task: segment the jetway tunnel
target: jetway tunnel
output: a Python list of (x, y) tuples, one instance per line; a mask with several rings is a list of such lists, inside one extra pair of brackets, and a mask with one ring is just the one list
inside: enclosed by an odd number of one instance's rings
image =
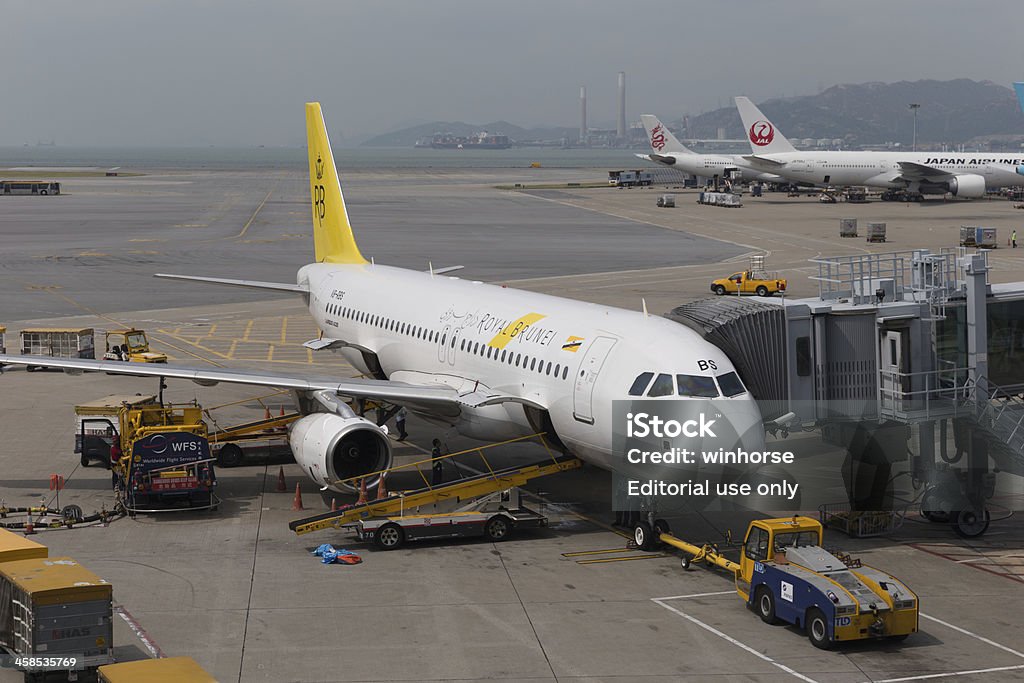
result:
[(780, 417), (795, 429), (820, 430), (823, 442), (846, 450), (843, 478), (851, 510), (885, 511), (900, 504), (893, 474), (904, 470), (913, 478), (914, 497), (930, 520), (950, 522), (959, 534), (974, 537), (986, 531), (997, 473), (1024, 475), (1024, 371), (1017, 359), (1024, 360), (1024, 283), (989, 286), (986, 254), (952, 250), (935, 253), (915, 251), (818, 259), (819, 297), (802, 299), (721, 297), (695, 301), (675, 308), (665, 316), (695, 330), (729, 356), (760, 405), (767, 427), (777, 427)]

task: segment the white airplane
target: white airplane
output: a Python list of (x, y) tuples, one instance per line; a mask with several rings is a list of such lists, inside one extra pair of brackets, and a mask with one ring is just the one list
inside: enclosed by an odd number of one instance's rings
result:
[(648, 154), (636, 154), (637, 157), (671, 167), (687, 173), (707, 178), (717, 177), (731, 179), (759, 180), (765, 182), (788, 182), (782, 176), (755, 168), (741, 156), (731, 155), (698, 154), (683, 145), (656, 116), (644, 113), (641, 117), (652, 151)]
[(736, 97), (735, 101), (751, 145), (752, 154), (742, 157), (755, 168), (781, 175), (793, 182), (816, 185), (876, 187), (904, 191), (911, 195), (946, 194), (968, 198), (983, 197), (987, 189), (1024, 185), (1024, 177), (1016, 172), (1023, 162), (1020, 155), (984, 153), (837, 151), (797, 151), (771, 121), (746, 97)]
[(301, 294), (322, 334), (307, 347), (336, 350), (369, 378), (308, 378), (259, 370), (221, 369), (22, 356), (0, 356), (0, 362), (61, 368), (71, 372), (100, 371), (117, 374), (188, 379), (203, 386), (226, 382), (294, 389), (304, 416), (291, 425), (289, 439), (296, 461), (319, 486), (348, 491), (339, 481), (388, 468), (393, 458), (387, 433), (374, 423), (355, 414), (342, 399), (367, 398), (399, 405), (475, 439), (496, 441), (543, 432), (570, 453), (602, 468), (611, 469), (624, 455), (613, 453), (613, 401), (651, 397), (681, 401), (712, 400), (720, 424), (729, 423), (738, 435), (735, 445), (749, 451), (763, 449), (764, 433), (759, 410), (726, 355), (689, 328), (658, 316), (444, 276), (439, 271), (420, 272), (367, 262), (355, 242), (319, 103), (306, 103), (306, 112), (315, 262), (299, 268), (295, 284), (176, 275), (157, 276)]

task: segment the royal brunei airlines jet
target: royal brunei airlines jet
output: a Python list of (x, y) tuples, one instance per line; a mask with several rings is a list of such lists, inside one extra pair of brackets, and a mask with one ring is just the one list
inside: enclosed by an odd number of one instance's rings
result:
[(655, 115), (643, 114), (641, 118), (652, 151), (648, 154), (635, 154), (639, 158), (651, 161), (677, 169), (683, 172), (707, 178), (720, 178), (752, 180), (767, 182), (787, 182), (782, 176), (755, 168), (740, 155), (731, 155), (697, 154), (683, 145)]
[(764, 437), (759, 410), (726, 355), (690, 329), (661, 317), (451, 277), (381, 265), (365, 259), (355, 242), (319, 103), (307, 103), (306, 114), (315, 262), (299, 268), (295, 285), (179, 275), (160, 276), (302, 295), (323, 335), (306, 345), (313, 349), (338, 351), (367, 377), (361, 378), (307, 378), (257, 370), (221, 369), (0, 355), (2, 363), (56, 367), (72, 372), (89, 371), (188, 379), (205, 386), (223, 382), (280, 387), (295, 391), (304, 414), (290, 428), (290, 441), (297, 463), (321, 486), (347, 490), (338, 481), (387, 468), (393, 456), (385, 430), (353, 413), (344, 399), (373, 399), (396, 404), (475, 439), (495, 441), (544, 431), (568, 452), (605, 469), (616, 464), (612, 446), (612, 401), (649, 397), (686, 401), (713, 399), (719, 424), (730, 423), (737, 436), (735, 447), (761, 451)]
[(816, 185), (876, 187), (904, 191), (911, 195), (946, 194), (967, 198), (983, 197), (987, 189), (1024, 185), (1024, 177), (1016, 172), (1024, 161), (1021, 155), (987, 153), (835, 151), (797, 151), (769, 119), (746, 97), (736, 97), (735, 101), (751, 145), (752, 154), (743, 158), (755, 168), (781, 175), (793, 182)]

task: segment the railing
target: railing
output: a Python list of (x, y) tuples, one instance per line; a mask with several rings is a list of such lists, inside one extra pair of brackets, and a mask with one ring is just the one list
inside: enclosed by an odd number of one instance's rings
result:
[(486, 470), (485, 474), (494, 479), (497, 475), (495, 470), (487, 460), (484, 451), (497, 447), (533, 439), (538, 439), (551, 459), (553, 464), (557, 464), (558, 460), (556, 455), (548, 446), (544, 438), (546, 434), (542, 432), (464, 450), (435, 457), (427, 458), (409, 463), (330, 482), (332, 486), (342, 486), (347, 485), (357, 490), (360, 485), (360, 480), (367, 479), (371, 480), (381, 475), (386, 477), (395, 472), (414, 468), (421, 478), (426, 489), (433, 490), (433, 485), (420, 465), (427, 465), (426, 469), (430, 470), (434, 463), (474, 453), (478, 454)]
[(883, 370), (879, 372), (879, 387), (880, 413), (884, 416), (899, 419), (932, 419), (957, 415), (963, 412), (963, 405), (971, 399), (967, 370), (943, 361), (943, 367), (932, 371), (909, 373)]

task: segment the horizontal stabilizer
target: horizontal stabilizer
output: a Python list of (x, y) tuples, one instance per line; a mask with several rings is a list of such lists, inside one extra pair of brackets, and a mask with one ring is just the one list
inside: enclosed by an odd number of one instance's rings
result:
[(192, 276), (157, 273), (154, 277), (165, 279), (202, 282), (225, 285), (259, 289), (298, 293), (308, 293), (309, 289), (306, 285), (264, 282), (260, 281), (242, 280), (208, 277)]

